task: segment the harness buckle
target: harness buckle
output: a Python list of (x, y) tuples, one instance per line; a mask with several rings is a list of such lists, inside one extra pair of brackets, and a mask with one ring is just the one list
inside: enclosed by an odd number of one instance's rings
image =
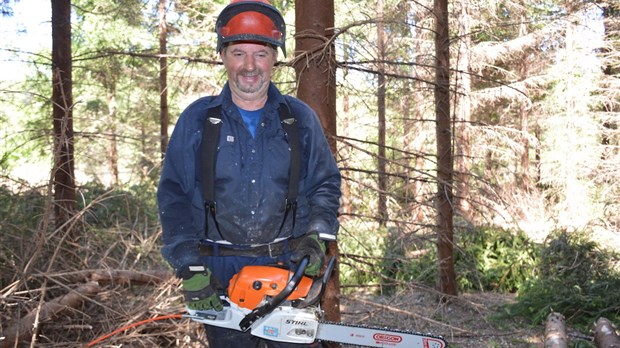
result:
[(216, 202), (214, 201), (209, 200), (205, 200), (205, 205), (210, 213), (215, 214), (217, 209), (216, 208)]

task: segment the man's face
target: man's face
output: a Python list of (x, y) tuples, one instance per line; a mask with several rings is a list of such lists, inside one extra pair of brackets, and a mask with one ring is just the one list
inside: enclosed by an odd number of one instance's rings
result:
[(246, 100), (254, 99), (266, 96), (271, 78), (273, 68), (277, 60), (277, 51), (270, 46), (258, 43), (244, 42), (239, 43), (232, 43), (223, 49), (221, 53), (221, 58), (226, 69), (232, 92), (238, 96)]

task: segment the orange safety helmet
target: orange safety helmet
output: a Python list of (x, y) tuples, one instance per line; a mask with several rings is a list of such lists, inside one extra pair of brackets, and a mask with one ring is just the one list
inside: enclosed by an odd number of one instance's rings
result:
[(252, 1), (244, 0), (232, 0), (230, 4), (223, 9), (217, 19), (215, 29), (218, 37), (217, 46), (217, 52), (220, 52), (224, 44), (236, 41), (257, 41), (280, 47), (286, 57), (285, 42), (285, 24), (281, 13), (266, 0), (256, 0)]

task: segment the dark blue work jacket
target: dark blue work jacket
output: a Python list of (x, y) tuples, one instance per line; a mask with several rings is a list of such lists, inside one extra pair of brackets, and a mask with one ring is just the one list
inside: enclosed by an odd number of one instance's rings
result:
[[(200, 258), (198, 247), (200, 243), (215, 243), (245, 246), (268, 244), (292, 237), (298, 237), (310, 231), (317, 232), (323, 240), (335, 240), (338, 227), (337, 213), (340, 196), (340, 174), (316, 114), (309, 106), (294, 97), (282, 95), (271, 83), (263, 114), (253, 138), (232, 101), (229, 86), (225, 86), (219, 96), (203, 97), (194, 102), (181, 114), (170, 139), (165, 157), (157, 194), (160, 218), (163, 230), (163, 255), (171, 265), (177, 269), (197, 262)], [(215, 180), (216, 218), (219, 230), (212, 217), (206, 217), (200, 171), (201, 167), (200, 150), (207, 110), (221, 105), (222, 125), (217, 153)], [(280, 124), (278, 108), (283, 103), (290, 107), (291, 114), (295, 116), (299, 127), (301, 170), (295, 224), (290, 213), (282, 228), (287, 193), (290, 162), (290, 151), (287, 137)]]

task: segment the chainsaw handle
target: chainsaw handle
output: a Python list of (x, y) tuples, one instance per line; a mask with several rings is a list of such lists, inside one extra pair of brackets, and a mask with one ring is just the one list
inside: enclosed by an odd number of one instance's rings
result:
[(307, 256), (301, 259), (295, 272), (283, 290), (262, 306), (256, 308), (244, 317), (239, 324), (240, 328), (243, 332), (247, 331), (254, 322), (272, 311), (288, 298), (297, 287), (304, 275), (305, 270), (309, 262), (309, 257)]

